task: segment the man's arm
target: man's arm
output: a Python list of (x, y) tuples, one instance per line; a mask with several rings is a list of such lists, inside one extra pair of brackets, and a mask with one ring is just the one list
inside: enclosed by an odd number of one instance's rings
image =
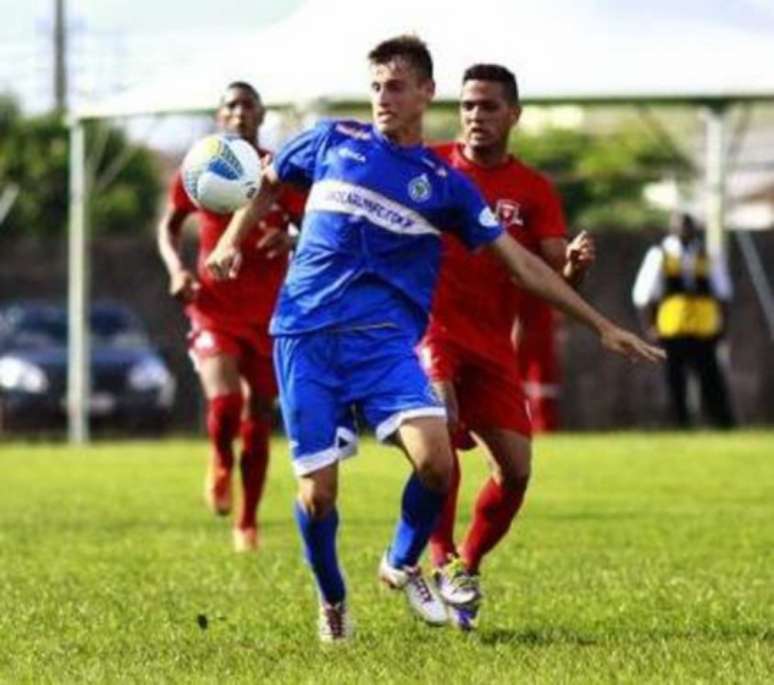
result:
[(583, 299), (541, 259), (530, 253), (504, 232), (488, 248), (503, 262), (523, 288), (546, 300), (567, 314), (597, 332), (603, 345), (611, 350), (635, 360), (657, 361), (664, 358), (663, 351), (646, 343), (633, 334), (618, 327), (606, 318)]
[(573, 288), (577, 289), (582, 282), (587, 272), (596, 260), (596, 246), (593, 238), (585, 231), (581, 231), (566, 247), (566, 261), (562, 273), (564, 278)]
[(259, 227), (265, 232), (257, 244), (257, 249), (264, 252), (267, 258), (271, 259), (285, 255), (295, 249), (298, 241), (300, 228), (302, 225), (307, 193), (284, 183), (277, 202), (283, 213), (283, 221), (287, 223), (280, 228), (270, 226), (263, 221), (259, 222)]
[(226, 230), (220, 238), (216, 246), (206, 260), (206, 266), (215, 278), (220, 280), (236, 277), (241, 264), (240, 245), (252, 226), (258, 222), (268, 213), (279, 194), (281, 185), (273, 166), (269, 165), (262, 171), (262, 181), (259, 191), (244, 208), (237, 211), (233, 216)]
[(160, 256), (165, 265), (170, 279), (169, 288), (170, 295), (184, 302), (193, 301), (200, 286), (195, 276), (185, 266), (181, 257), (181, 247), (182, 227), (190, 212), (169, 206), (157, 226), (157, 244)]

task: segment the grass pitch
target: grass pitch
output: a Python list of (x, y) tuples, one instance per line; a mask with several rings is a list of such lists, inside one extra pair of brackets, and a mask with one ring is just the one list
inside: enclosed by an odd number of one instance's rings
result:
[[(484, 565), (485, 604), (480, 632), (470, 635), (422, 626), (409, 615), (402, 596), (378, 590), (375, 569), (392, 530), (407, 467), (399, 453), (366, 441), (359, 456), (342, 467), (340, 550), (349, 581), (351, 607), (359, 632), (351, 646), (320, 647), (315, 634), (316, 603), (291, 516), (294, 487), (283, 440), (275, 440), (273, 464), (262, 511), (263, 543), (259, 556), (238, 556), (230, 551), (229, 522), (208, 516), (200, 497), (207, 446), (201, 441), (103, 443), (85, 449), (0, 442), (0, 682), (360, 683), (671, 682), (771, 682), (774, 677), (774, 434), (768, 431), (724, 434), (565, 435), (537, 440), (534, 478), (526, 506), (512, 532)], [(462, 528), (477, 486), (485, 472), (480, 454), (463, 454)]]

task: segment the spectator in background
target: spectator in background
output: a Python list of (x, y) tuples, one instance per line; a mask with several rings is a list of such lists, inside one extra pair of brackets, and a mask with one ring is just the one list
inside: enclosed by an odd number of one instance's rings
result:
[(720, 428), (732, 428), (735, 422), (731, 408), (727, 384), (717, 358), (717, 345), (725, 332), (728, 306), (732, 293), (730, 278), (724, 261), (708, 253), (694, 218), (687, 213), (676, 213), (671, 219), (670, 234), (659, 244), (649, 249), (639, 270), (633, 290), (633, 299), (647, 333), (662, 344), (667, 354), (665, 369), (671, 405), (672, 420), (678, 427), (689, 427), (691, 423), (687, 400), (687, 379), (689, 373), (696, 373), (700, 384), (703, 407), (711, 424)]

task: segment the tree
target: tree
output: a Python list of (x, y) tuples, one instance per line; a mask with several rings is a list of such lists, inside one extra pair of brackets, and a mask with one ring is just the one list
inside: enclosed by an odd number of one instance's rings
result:
[[(20, 187), (20, 193), (2, 228), (4, 234), (32, 234), (38, 236), (58, 235), (66, 232), (69, 200), (69, 131), (59, 116), (53, 114), (31, 117), (22, 116), (14, 102), (6, 98), (0, 100), (0, 188), (12, 182)], [(98, 180), (108, 170), (112, 176), (116, 159), (127, 159), (107, 186), (101, 189), (98, 181), (91, 199), (91, 226), (94, 233), (128, 234), (143, 230), (154, 220), (161, 183), (152, 152), (140, 146), (130, 150), (131, 144), (122, 130), (103, 123), (93, 123), (88, 128), (87, 137), (92, 152), (98, 147), (103, 149), (95, 175)]]
[(649, 205), (642, 195), (646, 185), (670, 177), (683, 177), (690, 173), (687, 163), (639, 128), (623, 127), (608, 135), (593, 135), (582, 130), (548, 129), (538, 134), (519, 133), (514, 142), (514, 148), (520, 158), (547, 173), (557, 184), (570, 225), (590, 229), (613, 228), (638, 228), (644, 225), (664, 223), (665, 213)]

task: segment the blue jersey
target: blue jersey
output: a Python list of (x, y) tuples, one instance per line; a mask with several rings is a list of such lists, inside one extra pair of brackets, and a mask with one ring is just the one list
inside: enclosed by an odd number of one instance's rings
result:
[(373, 125), (349, 121), (324, 121), (290, 141), (277, 154), (273, 164), (280, 180), (310, 188), (300, 240), (279, 297), (270, 332), (278, 337), (324, 330), (337, 330), (393, 325), (418, 340), (425, 328), (440, 264), (442, 231), (454, 231), (471, 250), (494, 241), (503, 230), (474, 185), (424, 146), (403, 147), (392, 144)]

